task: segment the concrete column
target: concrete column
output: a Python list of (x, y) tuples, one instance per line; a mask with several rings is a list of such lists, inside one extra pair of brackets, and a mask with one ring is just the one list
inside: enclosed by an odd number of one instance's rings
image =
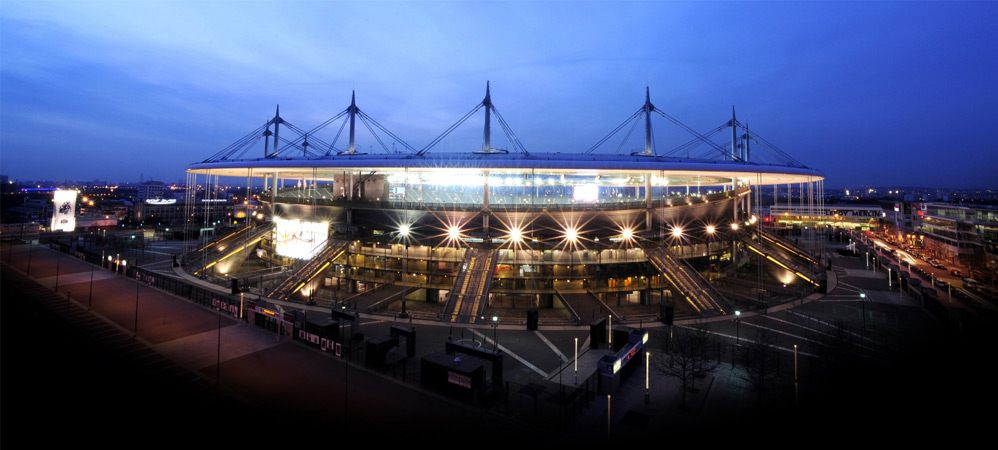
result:
[(278, 188), (278, 175), (276, 171), (272, 176), (273, 177), (271, 189), (271, 196), (272, 204), (276, 213), (276, 200)]
[(646, 174), (645, 193), (646, 212), (645, 213), (645, 230), (650, 232), (653, 228), (652, 214), (653, 210), (652, 189), (651, 179), (653, 174)]

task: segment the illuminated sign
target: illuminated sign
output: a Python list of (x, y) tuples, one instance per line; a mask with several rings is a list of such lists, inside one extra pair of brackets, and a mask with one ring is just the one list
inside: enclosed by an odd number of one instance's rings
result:
[(637, 356), (647, 343), (649, 335), (647, 331), (641, 330), (631, 329), (628, 333), (627, 339), (628, 343), (614, 354), (608, 354), (601, 357), (597, 364), (599, 370), (606, 376), (612, 376), (616, 374), (636, 356)]
[(594, 203), (598, 201), (599, 186), (594, 184), (589, 184), (585, 185), (577, 185), (573, 187), (573, 198), (576, 202), (589, 203)]
[(448, 371), (448, 383), (449, 383), (469, 389), (472, 387), (472, 382), (471, 378), (465, 375), (459, 374), (454, 372)]
[(176, 199), (146, 199), (145, 202), (146, 204), (155, 205), (169, 205), (178, 203)]
[(75, 190), (56, 190), (53, 194), (53, 214), (51, 224), (51, 231), (65, 231), (70, 232), (74, 230), (76, 225), (75, 212), (76, 214), (76, 199), (78, 192)]
[(273, 217), (274, 226), (274, 234), (275, 252), (279, 255), (299, 259), (310, 259), (320, 252), (327, 241), (329, 228), (329, 222), (311, 222), (298, 219), (285, 219), (278, 217)]

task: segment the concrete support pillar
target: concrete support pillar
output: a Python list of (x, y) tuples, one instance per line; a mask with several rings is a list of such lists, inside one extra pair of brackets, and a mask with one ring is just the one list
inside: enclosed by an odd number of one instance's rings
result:
[(652, 174), (646, 174), (645, 193), (645, 205), (646, 209), (645, 214), (645, 231), (652, 231), (653, 227), (653, 217), (652, 182), (651, 184)]
[(273, 204), (276, 213), (276, 200), (278, 188), (278, 174), (275, 172), (272, 176), (272, 185), (271, 196), (272, 206)]

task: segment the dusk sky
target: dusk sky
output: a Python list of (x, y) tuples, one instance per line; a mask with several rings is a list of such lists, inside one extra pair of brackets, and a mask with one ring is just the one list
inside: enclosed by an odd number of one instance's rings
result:
[[(807, 165), (825, 172), (828, 186), (859, 184), (996, 188), (998, 178), (998, 3), (786, 3), (364, 2), (17, 2), (0, 2), (0, 172), (15, 179), (80, 180), (181, 180), (186, 165), (206, 158), (269, 119), (279, 102), (283, 118), (307, 130), (345, 108), (355, 88), (360, 108), (415, 147), (421, 148), (480, 101), (490, 79), (494, 103), (528, 150), (535, 152), (582, 152), (642, 105), (646, 84), (655, 105), (699, 131), (711, 130), (728, 119), (733, 104), (740, 120)], [(433, 151), (469, 151), (481, 146), (480, 115)], [(660, 118), (654, 125), (659, 151), (669, 150), (691, 138)], [(362, 150), (377, 152), (377, 143), (366, 134), (357, 134)], [(641, 145), (637, 134), (624, 148), (630, 152)]]

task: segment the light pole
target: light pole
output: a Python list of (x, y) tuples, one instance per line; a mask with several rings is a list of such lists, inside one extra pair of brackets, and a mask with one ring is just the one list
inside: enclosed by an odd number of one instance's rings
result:
[(648, 404), (650, 403), (650, 352), (646, 351), (645, 358), (645, 369), (646, 375), (645, 390), (645, 403)]
[(798, 375), (798, 347), (795, 343), (793, 347), (794, 365), (794, 376), (795, 398), (795, 406), (799, 401), (799, 391), (798, 384), (799, 380)]
[(612, 314), (608, 316), (608, 331), (607, 329), (608, 337), (607, 335), (609, 348), (612, 352)]
[(27, 275), (30, 276), (31, 264), (32, 254), (33, 244), (29, 241), (28, 245), (29, 247), (28, 257), (27, 266)]
[(217, 351), (216, 374), (216, 387), (220, 387), (220, 354), (221, 332), (221, 304), (218, 305), (217, 312), (217, 345), (216, 349)]
[(741, 311), (736, 309), (735, 313), (736, 331), (736, 346), (740, 346), (740, 341), (739, 326)]
[(574, 372), (575, 384), (578, 385), (578, 337), (574, 337)]
[(796, 384), (799, 381), (798, 372), (798, 348), (797, 344), (793, 344), (794, 354), (794, 380)]
[(866, 296), (865, 292), (861, 292), (860, 294), (860, 298), (862, 309), (863, 322), (864, 330), (866, 327), (866, 320), (865, 307), (866, 299), (865, 301)]
[(93, 283), (95, 267), (94, 265), (91, 265), (90, 278), (88, 297), (88, 310), (93, 308), (92, 307), (92, 297)]
[(55, 282), (54, 291), (58, 292), (59, 280), (60, 271), (61, 257), (61, 252), (57, 252), (57, 266), (56, 271)]
[(139, 285), (138, 281), (135, 281), (136, 288), (135, 293), (134, 325), (133, 330), (134, 336), (137, 337), (137, 328), (139, 312), (138, 307), (139, 309)]
[(611, 433), (611, 428), (612, 406), (612, 398), (611, 394), (607, 394), (607, 437), (609, 440)]
[[(407, 223), (401, 223), (398, 228), (398, 236), (402, 242), (404, 248), (402, 268), (402, 273), (401, 277), (403, 281), (407, 273), (408, 261), (408, 241), (411, 230), (411, 225)], [(401, 301), (402, 308), (399, 317), (403, 318), (407, 317), (406, 304), (406, 298), (403, 294)]]
[(493, 339), (494, 343), (494, 348), (495, 352), (498, 352), (497, 330), (498, 322), (498, 317), (494, 315), (492, 317), (492, 325), (494, 333)]

